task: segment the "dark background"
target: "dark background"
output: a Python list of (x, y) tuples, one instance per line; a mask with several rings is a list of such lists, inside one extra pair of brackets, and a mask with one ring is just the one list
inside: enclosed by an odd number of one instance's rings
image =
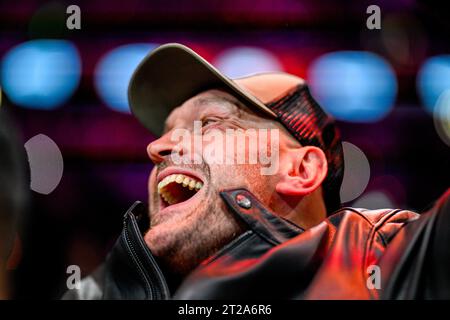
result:
[[(362, 149), (371, 163), (371, 177), (366, 192), (381, 191), (388, 194), (394, 206), (422, 211), (449, 186), (449, 148), (436, 133), (432, 116), (425, 111), (416, 88), (416, 77), (421, 64), (430, 56), (450, 53), (450, 20), (445, 8), (428, 3), (413, 1), (303, 1), (287, 0), (171, 1), (95, 1), (77, 2), (81, 10), (82, 29), (69, 31), (65, 27), (65, 7), (76, 2), (6, 1), (0, 4), (1, 35), (0, 42), (0, 57), (15, 45), (33, 39), (51, 38), (71, 40), (76, 46), (82, 59), (82, 73), (80, 85), (67, 103), (52, 111), (27, 109), (13, 104), (4, 93), (2, 104), (12, 115), (25, 141), (37, 134), (42, 133), (52, 138), (60, 148), (64, 158), (64, 174), (58, 187), (49, 196), (32, 192), (30, 208), (21, 238), (20, 261), (15, 268), (17, 284), (15, 296), (19, 298), (58, 298), (65, 289), (67, 265), (78, 264), (84, 275), (89, 274), (103, 259), (121, 230), (123, 212), (137, 199), (147, 201), (147, 179), (152, 166), (146, 155), (146, 145), (155, 138), (131, 116), (111, 110), (99, 97), (93, 85), (95, 66), (102, 56), (110, 50), (121, 45), (137, 42), (159, 43), (180, 42), (193, 48), (210, 61), (222, 51), (233, 46), (255, 46), (267, 49), (278, 57), (286, 71), (305, 78), (310, 63), (323, 54), (339, 50), (366, 50), (380, 55), (390, 63), (397, 77), (398, 89), (394, 109), (383, 119), (374, 123), (338, 122), (344, 138)], [(402, 38), (407, 54), (401, 57), (381, 43), (379, 30), (366, 30), (366, 7), (372, 4), (380, 5), (382, 12), (382, 21), (394, 21), (402, 31)]]

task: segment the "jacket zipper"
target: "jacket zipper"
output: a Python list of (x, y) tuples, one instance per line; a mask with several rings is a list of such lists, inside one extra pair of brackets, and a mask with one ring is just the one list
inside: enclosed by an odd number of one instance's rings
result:
[[(153, 256), (149, 253), (145, 243), (140, 236), (140, 232), (136, 222), (133, 215), (131, 215), (127, 218), (131, 219), (131, 230), (129, 230), (127, 223), (125, 220), (124, 227), (124, 233), (126, 242), (131, 256), (135, 263), (138, 268), (139, 273), (143, 279), (146, 287), (146, 291), (151, 294), (151, 299), (169, 299), (170, 293), (167, 284), (164, 279), (164, 275), (158, 266)], [(155, 275), (155, 280), (159, 285), (152, 285), (150, 277), (136, 251), (136, 247), (142, 251), (146, 256), (152, 268)], [(129, 232), (133, 232), (137, 238), (137, 243), (133, 243), (132, 239), (130, 237)]]

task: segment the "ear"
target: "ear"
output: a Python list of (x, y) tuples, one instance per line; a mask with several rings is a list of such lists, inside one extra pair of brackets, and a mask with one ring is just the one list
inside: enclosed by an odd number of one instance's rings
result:
[(276, 189), (277, 192), (284, 195), (295, 196), (305, 196), (313, 192), (321, 185), (327, 174), (328, 169), (326, 157), (324, 153), (320, 148), (312, 146), (307, 146), (290, 150), (289, 150), (282, 164), (280, 162), (280, 171), (283, 176), (277, 184)]

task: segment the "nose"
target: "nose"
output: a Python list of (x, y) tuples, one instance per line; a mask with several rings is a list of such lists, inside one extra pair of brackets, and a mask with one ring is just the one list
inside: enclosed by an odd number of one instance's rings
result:
[(170, 155), (172, 151), (173, 147), (173, 146), (167, 138), (166, 140), (164, 135), (162, 137), (155, 140), (150, 143), (147, 147), (147, 152), (150, 159), (153, 163), (158, 164), (164, 160), (164, 157)]
[(149, 157), (153, 163), (158, 164), (162, 162), (168, 156), (172, 154), (172, 152), (177, 152), (181, 155), (183, 154), (183, 150), (177, 150), (181, 148), (179, 148), (178, 143), (173, 141), (170, 138), (170, 131), (161, 137), (151, 142), (147, 147), (147, 152)]

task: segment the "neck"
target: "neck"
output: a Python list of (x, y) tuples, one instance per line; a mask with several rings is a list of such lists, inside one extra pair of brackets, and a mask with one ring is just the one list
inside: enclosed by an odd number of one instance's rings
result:
[(271, 209), (276, 213), (303, 228), (306, 230), (320, 223), (326, 218), (327, 214), (326, 208), (323, 199), (321, 187), (307, 196), (302, 198), (287, 196), (280, 196), (272, 201)]

